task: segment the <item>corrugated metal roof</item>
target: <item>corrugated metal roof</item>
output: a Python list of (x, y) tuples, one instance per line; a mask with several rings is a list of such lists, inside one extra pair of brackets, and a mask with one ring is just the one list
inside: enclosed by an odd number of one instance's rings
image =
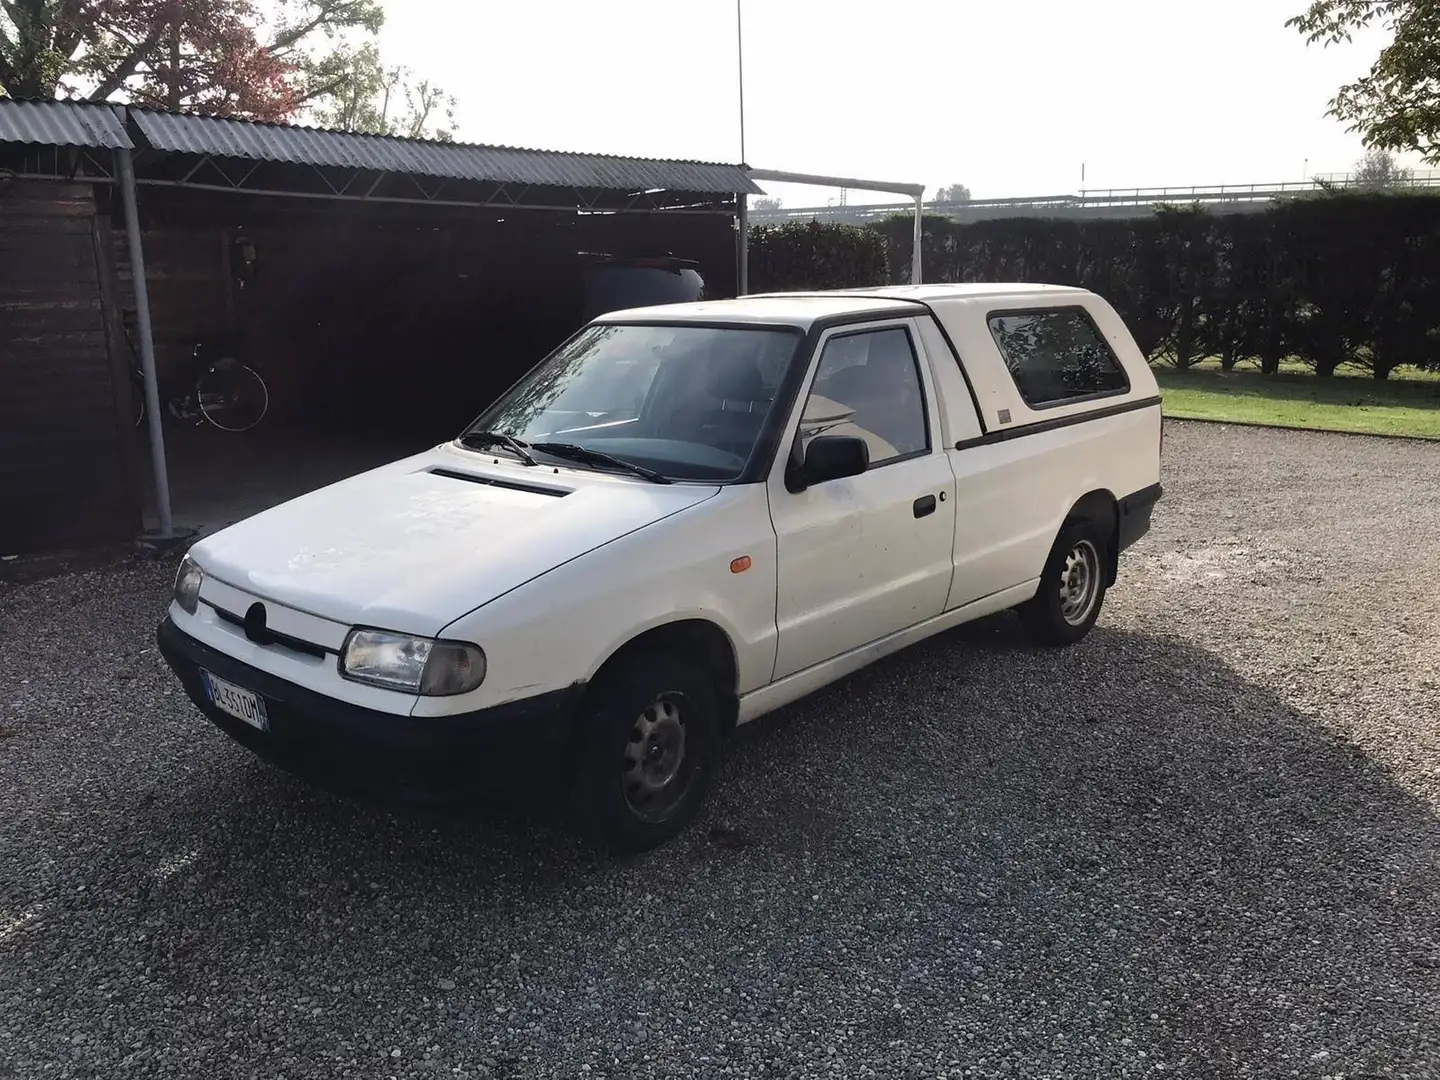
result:
[(105, 104), (59, 101), (18, 101), (0, 97), (0, 142), (13, 142), (54, 146), (79, 146), (112, 149), (134, 147), (113, 107)]
[(736, 192), (762, 194), (743, 168), (735, 165), (669, 160), (660, 160), (427, 141), (155, 111), (131, 107), (128, 114), (151, 145), (159, 150), (321, 166), (349, 167), (465, 180), (627, 191), (657, 189), (712, 194)]

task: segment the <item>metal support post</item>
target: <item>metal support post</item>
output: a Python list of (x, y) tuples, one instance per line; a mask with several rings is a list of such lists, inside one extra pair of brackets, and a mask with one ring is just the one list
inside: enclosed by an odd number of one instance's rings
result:
[(922, 283), (922, 251), (923, 229), (923, 195), (916, 194), (915, 199), (913, 234), (913, 245), (911, 275), (911, 284), (918, 285)]
[(118, 169), (132, 273), (148, 426), (159, 526), (155, 539), (166, 540), (178, 538), (173, 521), (162, 422), (161, 406), (154, 352), (152, 323), (137, 201), (133, 156), (129, 149), (121, 148), (114, 151)]
[(749, 287), (748, 262), (748, 195), (739, 192), (737, 217), (738, 231), (737, 241), (738, 249), (738, 296), (748, 295)]

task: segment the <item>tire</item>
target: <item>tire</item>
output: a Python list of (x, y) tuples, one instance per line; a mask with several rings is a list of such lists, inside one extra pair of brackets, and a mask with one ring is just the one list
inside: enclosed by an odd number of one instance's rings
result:
[(650, 850), (682, 832), (699, 811), (718, 765), (720, 745), (719, 707), (713, 682), (701, 667), (682, 655), (656, 652), (631, 657), (593, 683), (571, 749), (571, 796), (581, 829), (602, 846), (623, 854)]
[(206, 370), (196, 382), (196, 399), (201, 413), (214, 427), (231, 432), (244, 432), (252, 429), (262, 421), (268, 410), (268, 391), (261, 376), (251, 368), (231, 358), (222, 358)]
[(1105, 599), (1108, 540), (1099, 527), (1087, 520), (1067, 524), (1061, 531), (1045, 565), (1036, 595), (1019, 609), (1022, 624), (1029, 637), (1038, 644), (1046, 646), (1064, 646), (1076, 643), (1086, 636), (1097, 620)]

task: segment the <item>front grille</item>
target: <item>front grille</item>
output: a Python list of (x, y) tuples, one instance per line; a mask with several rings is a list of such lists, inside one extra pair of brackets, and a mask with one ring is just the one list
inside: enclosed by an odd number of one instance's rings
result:
[[(322, 659), (332, 652), (320, 645), (266, 628), (264, 640), (255, 642), (263, 647), (275, 645), (306, 655)], [(220, 619), (244, 631), (245, 623), (244, 617), (212, 605), (210, 605)]]

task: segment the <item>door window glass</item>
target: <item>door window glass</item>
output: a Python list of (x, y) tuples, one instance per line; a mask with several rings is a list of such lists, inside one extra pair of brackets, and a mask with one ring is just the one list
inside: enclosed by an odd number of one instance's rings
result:
[(819, 434), (845, 435), (863, 438), (868, 445), (871, 469), (930, 449), (925, 402), (915, 352), (908, 332), (902, 327), (887, 328), (833, 336), (825, 345), (800, 425), (801, 450)]

